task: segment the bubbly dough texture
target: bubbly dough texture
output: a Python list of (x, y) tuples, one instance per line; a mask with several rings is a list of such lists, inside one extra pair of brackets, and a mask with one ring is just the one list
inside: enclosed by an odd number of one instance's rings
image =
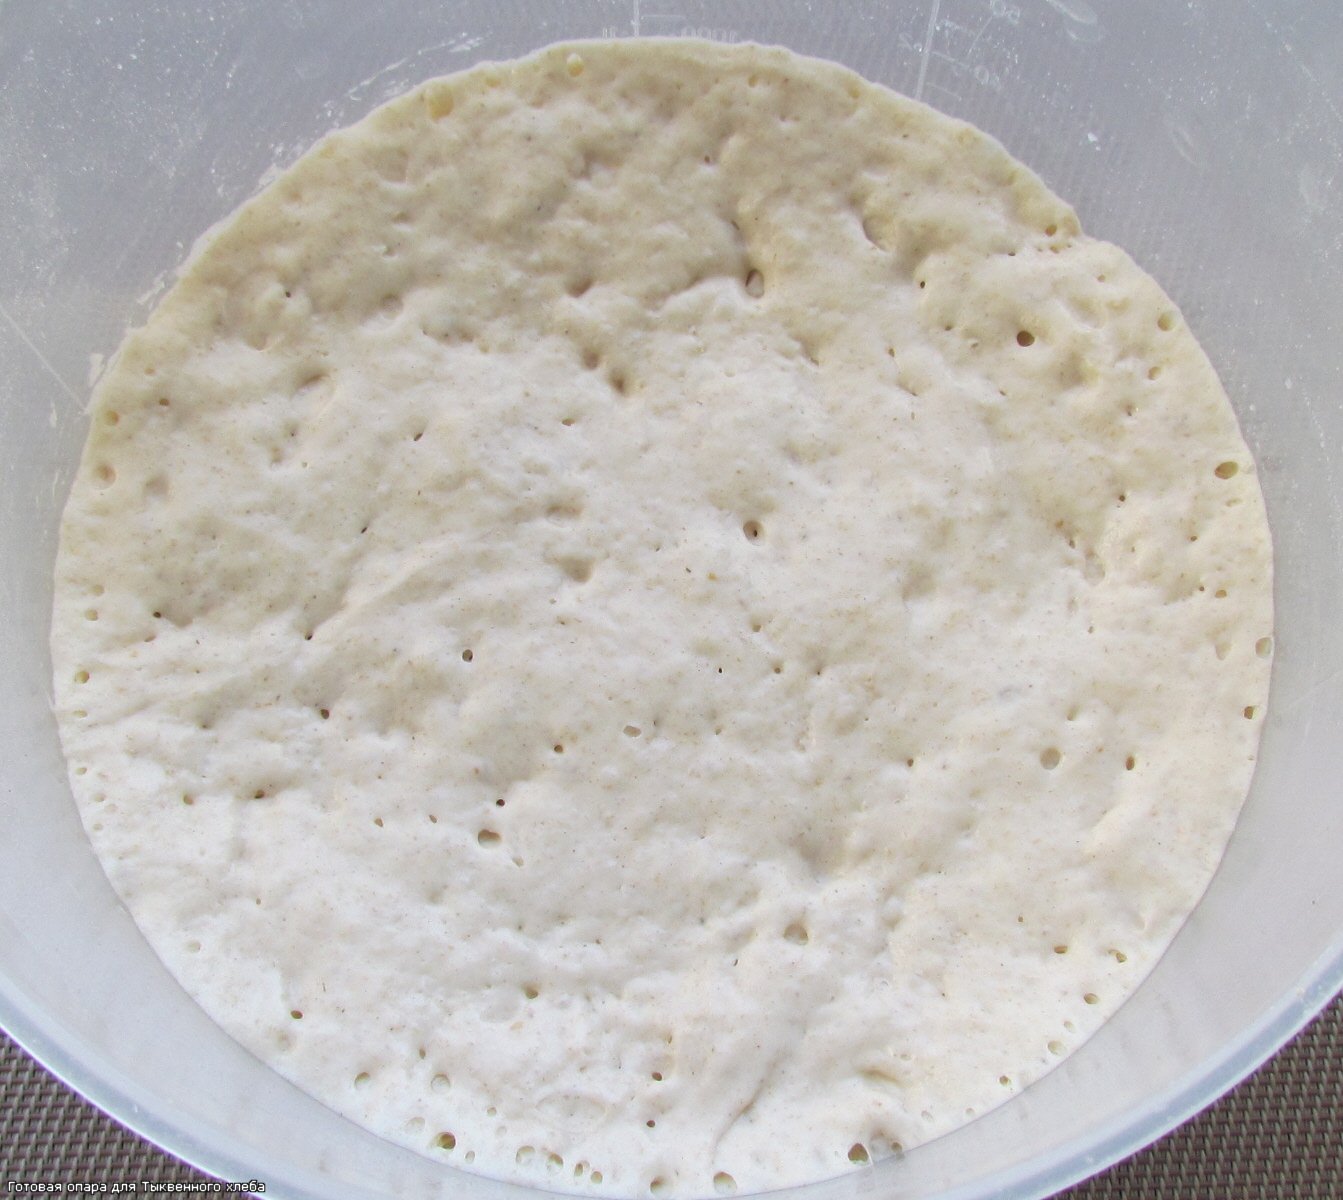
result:
[(53, 633), (58, 717), (84, 822), (112, 881), (159, 954), (210, 1014), (259, 1056), (348, 1117), (451, 1165), (603, 1195), (713, 1195), (828, 1177), (949, 1130), (1015, 1094), (1090, 1034), (1147, 972), (1204, 890), (1247, 792), (1267, 693), (1272, 615), (1270, 539), (1255, 469), (1219, 381), (1170, 300), (1121, 250), (1083, 236), (1072, 211), (983, 134), (832, 66), (769, 48), (663, 41), (569, 45), (429, 83), (326, 139), (213, 234), (95, 389), (91, 433), (62, 527)]

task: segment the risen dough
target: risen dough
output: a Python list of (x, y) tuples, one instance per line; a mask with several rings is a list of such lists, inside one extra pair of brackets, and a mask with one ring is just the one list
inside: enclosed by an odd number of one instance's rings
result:
[(53, 638), (58, 716), (84, 821), (111, 879), (163, 960), (228, 1032), (331, 1106), (393, 1139), (474, 1170), (610, 1195), (763, 1188), (828, 1176), (950, 1129), (1017, 1092), (1093, 1031), (1145, 974), (1204, 890), (1248, 787), (1269, 676), (1271, 547), (1254, 466), (1214, 373), (1168, 298), (1121, 250), (1082, 236), (1073, 212), (986, 136), (835, 67), (777, 50), (664, 41), (572, 45), (430, 83), (325, 140), (211, 236), (145, 326), (129, 337), (94, 393), (90, 439), (62, 526)]

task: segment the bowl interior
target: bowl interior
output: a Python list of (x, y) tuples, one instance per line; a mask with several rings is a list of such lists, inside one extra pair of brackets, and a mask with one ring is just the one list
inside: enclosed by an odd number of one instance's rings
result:
[(1127, 1154), (1230, 1086), (1323, 1005), (1343, 981), (1343, 891), (1336, 886), (1343, 820), (1336, 784), (1343, 770), (1343, 624), (1332, 619), (1343, 582), (1343, 188), (1343, 13), (1273, 0), (1172, 5), (1130, 0), (933, 0), (822, 5), (802, 0), (548, 0), (468, 0), (447, 4), (232, 0), (197, 12), (158, 2), (107, 10), (16, 0), (0, 8), (0, 225), (0, 555), (1, 781), (7, 818), (6, 869), (0, 873), (0, 1023), (93, 1101), (177, 1154), (227, 1179), (265, 1179), (272, 1194), (361, 1198), (405, 1195), (519, 1198), (536, 1192), (460, 1174), (361, 1132), (261, 1066), (198, 1012), (155, 958), (117, 901), (85, 842), (67, 785), (51, 712), (47, 636), (58, 517), (83, 439), (91, 356), (111, 354), (128, 324), (141, 321), (196, 237), (323, 134), (419, 80), (569, 38), (675, 34), (777, 43), (835, 60), (989, 130), (1079, 209), (1087, 232), (1119, 242), (1165, 285), (1220, 371), (1259, 464), (1276, 543), (1278, 627), (1273, 689), (1254, 789), (1227, 856), (1205, 899), (1149, 980), (1102, 1031), (1039, 1084), (961, 1131), (873, 1169), (790, 1193), (800, 1197), (1042, 1196)]

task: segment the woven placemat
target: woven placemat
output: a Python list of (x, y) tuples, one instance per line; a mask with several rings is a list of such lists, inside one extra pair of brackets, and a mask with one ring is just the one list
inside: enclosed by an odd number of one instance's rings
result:
[[(1068, 1200), (1343, 1200), (1343, 999), (1338, 998), (1282, 1052), (1221, 1101), (1150, 1148), (1061, 1196)], [(188, 1183), (210, 1179), (120, 1127), (60, 1083), (5, 1037), (0, 1042), (0, 1197), (17, 1194), (10, 1182), (106, 1184), (139, 1182)]]

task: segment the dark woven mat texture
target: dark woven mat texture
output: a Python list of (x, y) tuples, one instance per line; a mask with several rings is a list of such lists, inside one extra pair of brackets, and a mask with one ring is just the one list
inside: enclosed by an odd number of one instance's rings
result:
[[(1061, 1195), (1066, 1200), (1343, 1200), (1343, 997), (1339, 998), (1282, 1052), (1221, 1101), (1147, 1150)], [(135, 1181), (186, 1182), (208, 1178), (120, 1127), (54, 1079), (7, 1038), (0, 1038), (0, 1198), (14, 1194), (10, 1181), (106, 1184)]]

